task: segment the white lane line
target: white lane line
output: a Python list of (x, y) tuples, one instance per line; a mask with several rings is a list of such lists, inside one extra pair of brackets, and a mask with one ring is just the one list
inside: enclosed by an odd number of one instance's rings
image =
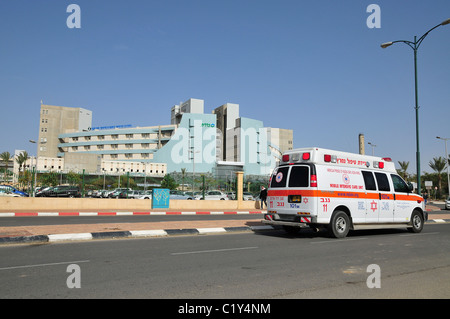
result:
[(310, 244), (316, 244), (333, 243), (344, 243), (350, 241), (352, 241), (365, 240), (369, 238), (354, 238), (352, 239), (338, 239), (322, 241), (311, 242)]
[(398, 235), (401, 237), (406, 237), (416, 236), (433, 235), (441, 234), (438, 232), (431, 232), (429, 233), (416, 233), (408, 234)]
[(62, 262), (54, 263), (40, 264), (30, 265), (16, 266), (6, 267), (0, 268), (0, 271), (3, 270), (19, 269), (26, 268), (40, 267), (49, 266), (62, 265), (67, 264), (71, 264), (86, 263), (91, 261), (89, 260), (82, 260), (80, 261), (74, 261)]
[(234, 251), (243, 250), (254, 249), (258, 249), (258, 247), (241, 247), (239, 248), (230, 248), (226, 249), (208, 250), (199, 251), (183, 252), (171, 253), (171, 255), (180, 255), (191, 254), (208, 253), (217, 252)]

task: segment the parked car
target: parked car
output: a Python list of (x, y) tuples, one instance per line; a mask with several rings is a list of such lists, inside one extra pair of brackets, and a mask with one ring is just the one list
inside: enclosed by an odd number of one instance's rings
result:
[(252, 194), (248, 192), (243, 192), (243, 200), (246, 201), (251, 200), (249, 201), (255, 200)]
[(59, 186), (46, 188), (36, 194), (36, 197), (71, 197), (69, 198), (77, 197), (81, 197), (81, 194), (80, 189), (78, 186), (66, 185), (61, 185)]
[(44, 187), (42, 188), (41, 188), (36, 192), (35, 197), (47, 197), (47, 195), (53, 187)]
[(236, 198), (236, 194), (233, 192), (229, 192), (228, 194), (227, 192), (227, 196), (229, 200), (235, 200)]
[[(213, 190), (205, 193), (205, 200), (228, 200), (228, 199), (227, 195), (217, 190)], [(199, 200), (203, 199), (202, 196), (203, 195), (196, 195), (196, 197), (195, 199)]]
[(148, 191), (144, 191), (142, 195), (137, 198), (139, 199), (152, 199), (152, 191), (150, 190), (146, 190)]
[(445, 208), (446, 210), (450, 209), (450, 196), (449, 196), (446, 201), (445, 204)]
[(169, 197), (170, 199), (179, 200), (192, 200), (194, 197), (187, 195), (183, 192), (175, 190), (171, 190), (169, 193), (170, 197)]
[[(109, 193), (108, 196), (110, 198), (119, 198), (120, 193), (121, 193), (127, 190), (127, 188), (116, 188), (116, 189)], [(131, 189), (128, 189), (128, 191), (131, 191)]]
[(128, 198), (132, 199), (136, 199), (140, 197), (140, 196), (144, 194), (144, 191), (140, 190), (133, 190), (128, 192)]
[(3, 196), (22, 197), (26, 197), (30, 196), (26, 193), (18, 190), (12, 186), (8, 185), (0, 185), (0, 193), (5, 194), (7, 195), (0, 195)]

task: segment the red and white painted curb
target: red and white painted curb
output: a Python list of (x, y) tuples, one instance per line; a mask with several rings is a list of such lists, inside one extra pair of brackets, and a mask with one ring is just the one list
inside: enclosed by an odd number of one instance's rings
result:
[(131, 212), (111, 212), (105, 211), (103, 212), (0, 212), (0, 217), (20, 217), (43, 216), (51, 217), (60, 216), (126, 216), (149, 215), (235, 215), (258, 214), (263, 214), (263, 211), (196, 211), (198, 212), (192, 211), (193, 212), (185, 211), (167, 211), (163, 212), (159, 211)]

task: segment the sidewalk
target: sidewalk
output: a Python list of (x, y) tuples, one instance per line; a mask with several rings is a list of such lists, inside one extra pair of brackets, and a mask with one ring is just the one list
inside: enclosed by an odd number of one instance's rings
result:
[[(5, 227), (0, 227), (0, 244), (12, 243), (48, 242), (69, 241), (100, 239), (151, 237), (155, 237), (179, 235), (186, 235), (250, 231), (273, 230), (272, 226), (262, 224), (259, 219), (227, 220), (216, 220), (178, 221), (156, 222), (130, 223), (75, 224), (71, 225), (67, 224), (55, 225), (31, 226)], [(441, 223), (450, 222), (450, 214), (437, 212), (429, 212), (428, 223)], [(181, 214), (185, 213), (192, 214), (227, 214), (247, 213), (245, 212), (166, 212), (167, 213)], [(264, 211), (246, 212), (249, 214), (260, 214), (262, 220)], [(130, 212), (107, 212), (111, 214), (128, 213), (133, 214)], [(141, 214), (152, 214), (152, 212), (142, 212)], [(427, 210), (431, 208), (427, 204)], [(164, 212), (157, 212), (160, 214)]]
[[(273, 229), (271, 226), (263, 225), (259, 219), (247, 219), (225, 220), (216, 220), (178, 221), (156, 222), (130, 223), (101, 223), (46, 225), (34, 226), (0, 227), (0, 244), (5, 243), (46, 242), (99, 239), (104, 238), (141, 237), (154, 237), (176, 235), (201, 234), (243, 231), (253, 231), (269, 229)], [(189, 212), (159, 211), (137, 212), (17, 212), (13, 213), (9, 212), (0, 212), (0, 223), (2, 217), (33, 216), (113, 216), (136, 215), (230, 215), (255, 214), (260, 215), (262, 220), (264, 211), (259, 210), (257, 211), (231, 211), (215, 212), (207, 211)]]

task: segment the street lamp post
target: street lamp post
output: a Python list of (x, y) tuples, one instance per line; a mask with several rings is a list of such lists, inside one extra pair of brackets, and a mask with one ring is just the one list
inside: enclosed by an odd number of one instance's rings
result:
[(447, 149), (447, 141), (450, 140), (450, 138), (443, 138), (438, 136), (435, 138), (440, 139), (445, 141), (445, 149), (446, 157), (447, 171), (448, 185), (449, 197), (450, 195), (450, 182), (449, 165), (449, 159)]
[(421, 189), (420, 166), (420, 158), (419, 135), (419, 116), (418, 93), (418, 88), (417, 65), (417, 52), (421, 44), (427, 35), (433, 30), (441, 26), (445, 25), (450, 24), (450, 19), (447, 19), (438, 25), (432, 28), (423, 35), (417, 40), (417, 36), (414, 36), (414, 41), (400, 40), (385, 43), (381, 44), (381, 48), (386, 48), (392, 45), (392, 44), (401, 42), (406, 44), (412, 48), (414, 52), (414, 62), (415, 84), (415, 104), (416, 126), (416, 160), (417, 180), (417, 184), (418, 194), (421, 195)]
[(371, 145), (372, 149), (372, 156), (374, 156), (374, 149), (377, 145), (374, 144), (370, 142), (368, 142), (368, 145)]

